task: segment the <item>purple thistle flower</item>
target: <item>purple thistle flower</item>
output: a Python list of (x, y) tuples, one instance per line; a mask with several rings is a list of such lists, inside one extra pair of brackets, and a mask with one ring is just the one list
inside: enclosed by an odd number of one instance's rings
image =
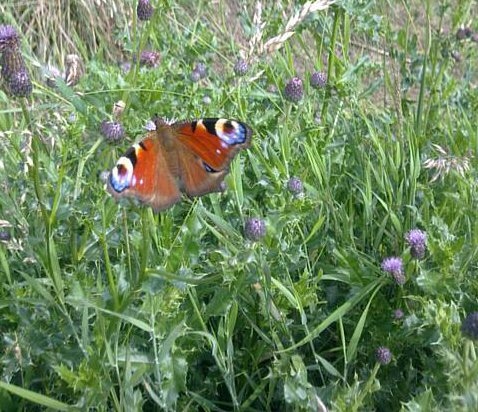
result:
[(392, 354), (389, 348), (382, 346), (378, 348), (377, 349), (375, 353), (376, 361), (382, 365), (386, 365), (390, 363), (392, 359)]
[(383, 260), (381, 266), (382, 270), (390, 274), (398, 285), (403, 285), (406, 280), (403, 270), (403, 260), (399, 257), (388, 257)]
[(197, 62), (199, 63), (196, 63), (194, 68), (193, 71), (198, 73), (201, 79), (207, 77), (207, 65), (201, 62)]
[(121, 140), (125, 133), (123, 126), (118, 122), (112, 121), (108, 121), (104, 120), (101, 124), (100, 130), (105, 139), (111, 142), (115, 142)]
[(300, 195), (303, 191), (303, 184), (299, 177), (294, 176), (289, 179), (287, 183), (287, 187), (290, 193), (296, 196)]
[(461, 327), (461, 330), (464, 336), (472, 340), (478, 340), (478, 312), (473, 312), (468, 315), (464, 320)]
[(154, 9), (149, 0), (140, 0), (138, 1), (137, 10), (137, 15), (139, 20), (144, 21), (150, 20), (154, 12)]
[(140, 64), (147, 67), (154, 68), (158, 66), (160, 62), (160, 54), (159, 52), (151, 51), (142, 51), (140, 57)]
[(123, 62), (122, 61), (119, 65), (122, 72), (126, 74), (126, 73), (130, 71), (131, 67), (131, 63), (127, 61)]
[(248, 64), (245, 60), (241, 59), (240, 59), (235, 63), (234, 68), (234, 73), (238, 76), (243, 76), (247, 73), (248, 69)]
[(456, 33), (456, 39), (460, 41), (471, 37), (473, 33), (472, 29), (469, 27), (462, 27), (458, 29)]
[(12, 96), (19, 97), (27, 97), (31, 94), (33, 89), (29, 74), (26, 68), (22, 68), (22, 69), (13, 73), (8, 80), (7, 86), (9, 91)]
[(7, 49), (18, 48), (19, 44), (19, 38), (17, 33), (14, 27), (10, 25), (0, 25), (0, 53)]
[(313, 88), (319, 89), (325, 87), (327, 82), (327, 77), (326, 73), (319, 71), (313, 73), (310, 79), (310, 83)]
[(290, 101), (295, 103), (300, 101), (303, 97), (304, 92), (303, 88), (303, 84), (301, 79), (297, 77), (293, 77), (286, 85), (284, 91), (285, 98)]
[(456, 50), (452, 50), (450, 53), (450, 55), (456, 62), (460, 62), (462, 61), (462, 57), (460, 52)]
[(25, 65), (23, 57), (19, 49), (17, 48), (6, 48), (3, 52), (0, 57), (1, 75), (4, 79), (10, 78), (13, 74), (25, 69)]
[(11, 235), (8, 231), (2, 230), (0, 230), (0, 241), (7, 242), (11, 239)]
[(157, 129), (156, 124), (153, 120), (148, 120), (145, 125), (144, 128), (145, 130), (150, 131), (155, 131)]
[(190, 75), (190, 79), (193, 83), (197, 83), (201, 78), (201, 74), (198, 72), (194, 70), (193, 70)]
[(424, 257), (426, 249), (427, 233), (419, 229), (412, 229), (405, 235), (405, 239), (408, 244), (410, 248), (410, 252), (412, 256), (417, 259), (421, 259)]
[(393, 311), (393, 318), (396, 320), (400, 320), (404, 317), (404, 313), (402, 309), (399, 308)]
[(266, 234), (266, 228), (265, 221), (259, 218), (248, 218), (245, 223), (245, 237), (253, 241), (257, 241), (263, 238)]

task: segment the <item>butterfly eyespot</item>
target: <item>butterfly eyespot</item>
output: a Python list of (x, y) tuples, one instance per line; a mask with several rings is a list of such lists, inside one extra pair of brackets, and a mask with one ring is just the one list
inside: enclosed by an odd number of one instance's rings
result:
[(134, 167), (130, 159), (126, 157), (121, 157), (118, 161), (116, 165), (110, 174), (109, 179), (109, 184), (114, 191), (119, 193), (123, 191), (131, 186), (135, 184), (135, 179), (133, 175), (133, 171)]
[(246, 127), (239, 123), (235, 121), (227, 120), (223, 119), (219, 119), (215, 125), (215, 130), (216, 134), (222, 141), (224, 143), (228, 145), (242, 144), (246, 141), (247, 137), (247, 131)]

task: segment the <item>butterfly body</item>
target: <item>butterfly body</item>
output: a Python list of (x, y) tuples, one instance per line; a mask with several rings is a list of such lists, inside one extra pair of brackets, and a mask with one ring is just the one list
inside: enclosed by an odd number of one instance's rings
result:
[(183, 192), (189, 196), (199, 196), (209, 193), (222, 190), (223, 181), (228, 172), (231, 161), (240, 150), (249, 146), (252, 134), (251, 128), (239, 121), (223, 119), (204, 119), (187, 122), (179, 122), (170, 124), (160, 118), (156, 123), (156, 130), (148, 134), (145, 139), (129, 148), (118, 161), (108, 177), (108, 190), (115, 198), (131, 197), (151, 206), (157, 211), (164, 210), (180, 200)]

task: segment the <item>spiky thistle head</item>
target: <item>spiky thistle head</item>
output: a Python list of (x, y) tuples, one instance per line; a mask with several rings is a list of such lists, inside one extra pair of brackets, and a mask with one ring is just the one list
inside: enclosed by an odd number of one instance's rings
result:
[(296, 103), (300, 101), (303, 97), (304, 92), (303, 88), (303, 84), (301, 79), (297, 77), (295, 77), (290, 80), (287, 83), (284, 90), (284, 95), (286, 99), (292, 102)]
[(19, 38), (17, 33), (14, 27), (10, 25), (0, 25), (0, 53), (7, 49), (19, 48)]

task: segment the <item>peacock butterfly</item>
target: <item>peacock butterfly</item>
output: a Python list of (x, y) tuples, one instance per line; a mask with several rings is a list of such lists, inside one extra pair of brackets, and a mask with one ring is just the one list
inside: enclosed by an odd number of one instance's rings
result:
[(163, 119), (155, 119), (156, 130), (152, 131), (140, 142), (131, 146), (117, 162), (108, 178), (107, 189), (116, 198), (133, 197), (159, 211), (166, 209), (180, 200), (182, 192), (192, 197), (222, 190), (223, 181), (228, 172), (231, 161), (238, 152), (250, 145), (252, 130), (243, 122), (218, 118), (209, 118), (192, 121), (168, 122)]

